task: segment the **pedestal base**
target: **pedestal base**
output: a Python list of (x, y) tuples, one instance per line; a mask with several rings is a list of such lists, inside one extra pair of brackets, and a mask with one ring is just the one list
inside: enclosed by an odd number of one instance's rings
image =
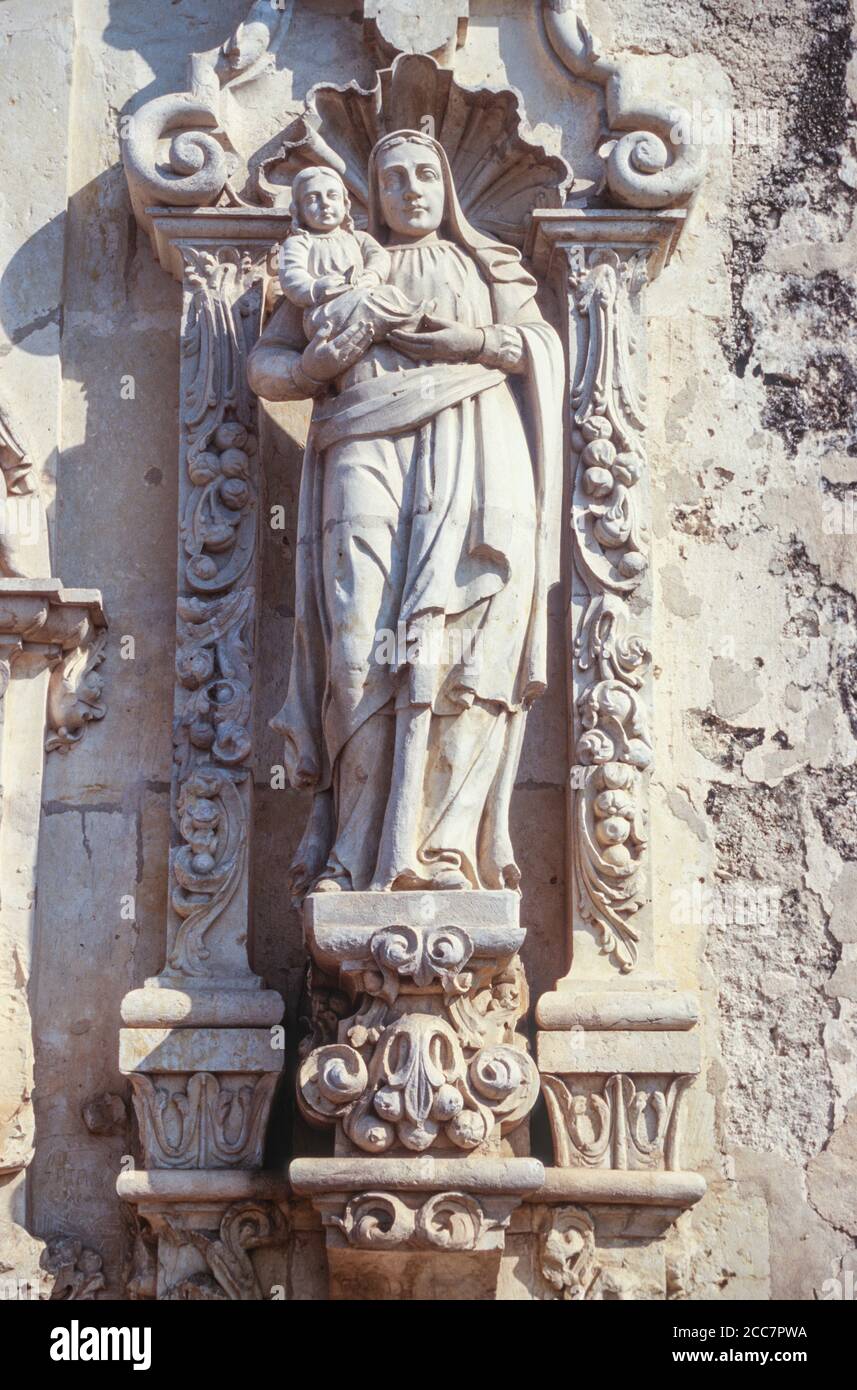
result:
[(494, 1300), (508, 1222), (526, 1194), (543, 1184), (545, 1172), (539, 1160), (490, 1158), (440, 1159), (416, 1158), (299, 1159), (291, 1163), (290, 1180), (296, 1195), (308, 1195), (321, 1216), (325, 1231), (331, 1299), (389, 1300), (393, 1299)]

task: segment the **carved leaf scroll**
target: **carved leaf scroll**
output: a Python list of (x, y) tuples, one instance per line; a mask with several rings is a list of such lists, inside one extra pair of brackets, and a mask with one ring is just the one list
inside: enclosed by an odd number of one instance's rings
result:
[(636, 91), (631, 65), (607, 55), (586, 20), (584, 0), (543, 0), (542, 10), (546, 33), (554, 52), (574, 77), (596, 83), (605, 89), (607, 122), (616, 137), (607, 148), (606, 177), (610, 194), (617, 203), (638, 208), (663, 208), (685, 204), (697, 189), (705, 172), (706, 156), (704, 148), (688, 137), (690, 122), (686, 112), (668, 99), (641, 98)]
[(571, 442), (574, 457), (574, 565), (590, 594), (578, 618), (573, 650), (577, 735), (573, 789), (575, 891), (581, 917), (595, 929), (602, 949), (625, 974), (636, 965), (639, 935), (634, 918), (646, 899), (641, 870), (646, 841), (641, 776), (651, 765), (652, 748), (643, 683), (650, 655), (643, 637), (627, 632), (631, 600), (647, 571), (647, 530), (643, 520), (639, 485), (648, 464), (643, 443), (644, 403), (631, 368), (632, 302), (644, 280), (644, 264), (638, 256), (623, 260), (610, 248), (579, 255), (569, 271), (570, 289), (585, 327), (585, 348), (571, 394), (573, 424)]
[(261, 260), (232, 246), (183, 247), (188, 302), (183, 340), (183, 446), (187, 483), (180, 528), (184, 562), (177, 608), (176, 678), (178, 695), (174, 729), (176, 771), (175, 815), (183, 842), (171, 851), (172, 905), (178, 921), (169, 956), (168, 972), (201, 977), (210, 973), (206, 934), (233, 897), (245, 869), (248, 828), (245, 800), (240, 790), (251, 751), (252, 677), (256, 591), (242, 580), (253, 573), (258, 519), (256, 405), (246, 379), (246, 359), (257, 330), (261, 306)]

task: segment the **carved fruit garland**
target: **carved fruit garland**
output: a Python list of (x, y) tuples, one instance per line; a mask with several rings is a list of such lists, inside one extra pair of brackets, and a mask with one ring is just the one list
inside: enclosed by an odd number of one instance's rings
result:
[(184, 246), (185, 275), (190, 294), (182, 352), (188, 360), (184, 386), (185, 462), (188, 486), (181, 522), (185, 593), (178, 601), (176, 671), (179, 695), (173, 732), (178, 776), (175, 811), (183, 843), (171, 852), (172, 905), (180, 921), (170, 955), (170, 969), (184, 975), (208, 975), (205, 935), (232, 898), (243, 872), (247, 837), (246, 814), (239, 786), (247, 777), (246, 761), (251, 751), (252, 674), (255, 604), (254, 588), (240, 585), (254, 558), (257, 523), (255, 402), (246, 381), (246, 362), (260, 305), (258, 270), (250, 256), (229, 245), (206, 250)]
[(587, 321), (588, 339), (582, 367), (572, 391), (572, 447), (576, 460), (573, 508), (576, 568), (590, 596), (579, 622), (573, 651), (577, 738), (573, 786), (574, 860), (577, 904), (583, 919), (596, 929), (602, 949), (625, 974), (636, 965), (639, 935), (633, 920), (644, 900), (640, 869), (647, 840), (642, 810), (641, 773), (651, 765), (652, 747), (641, 689), (650, 654), (642, 638), (625, 632), (629, 603), (646, 570), (646, 533), (636, 488), (647, 464), (641, 437), (644, 426), (643, 405), (632, 378), (629, 298), (638, 293), (645, 279), (645, 264), (641, 256), (622, 262), (614, 251), (598, 249), (587, 256), (579, 250), (569, 278), (581, 316)]

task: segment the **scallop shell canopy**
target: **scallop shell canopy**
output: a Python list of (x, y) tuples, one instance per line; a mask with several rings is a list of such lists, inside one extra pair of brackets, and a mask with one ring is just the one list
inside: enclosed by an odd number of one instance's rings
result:
[(509, 244), (521, 246), (532, 209), (562, 206), (573, 178), (570, 166), (530, 137), (520, 94), (515, 89), (487, 87), (469, 89), (457, 84), (452, 73), (427, 56), (402, 54), (389, 69), (379, 71), (376, 85), (369, 91), (353, 82), (345, 86), (318, 84), (309, 91), (304, 112), (285, 131), (278, 152), (258, 165), (255, 180), (260, 201), (272, 206), (289, 205), (291, 180), (302, 167), (324, 165), (338, 170), (350, 193), (355, 224), (365, 227), (367, 212), (367, 169), (370, 152), (379, 138), (398, 129), (420, 130), (435, 137), (447, 151), (458, 196), (466, 216), (481, 232)]

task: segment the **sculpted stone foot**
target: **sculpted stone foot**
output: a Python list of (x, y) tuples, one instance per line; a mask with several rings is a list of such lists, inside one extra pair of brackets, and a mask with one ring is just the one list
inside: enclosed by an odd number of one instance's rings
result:
[(346, 891), (350, 886), (342, 879), (330, 876), (325, 876), (318, 881), (313, 891), (317, 892), (330, 893)]

